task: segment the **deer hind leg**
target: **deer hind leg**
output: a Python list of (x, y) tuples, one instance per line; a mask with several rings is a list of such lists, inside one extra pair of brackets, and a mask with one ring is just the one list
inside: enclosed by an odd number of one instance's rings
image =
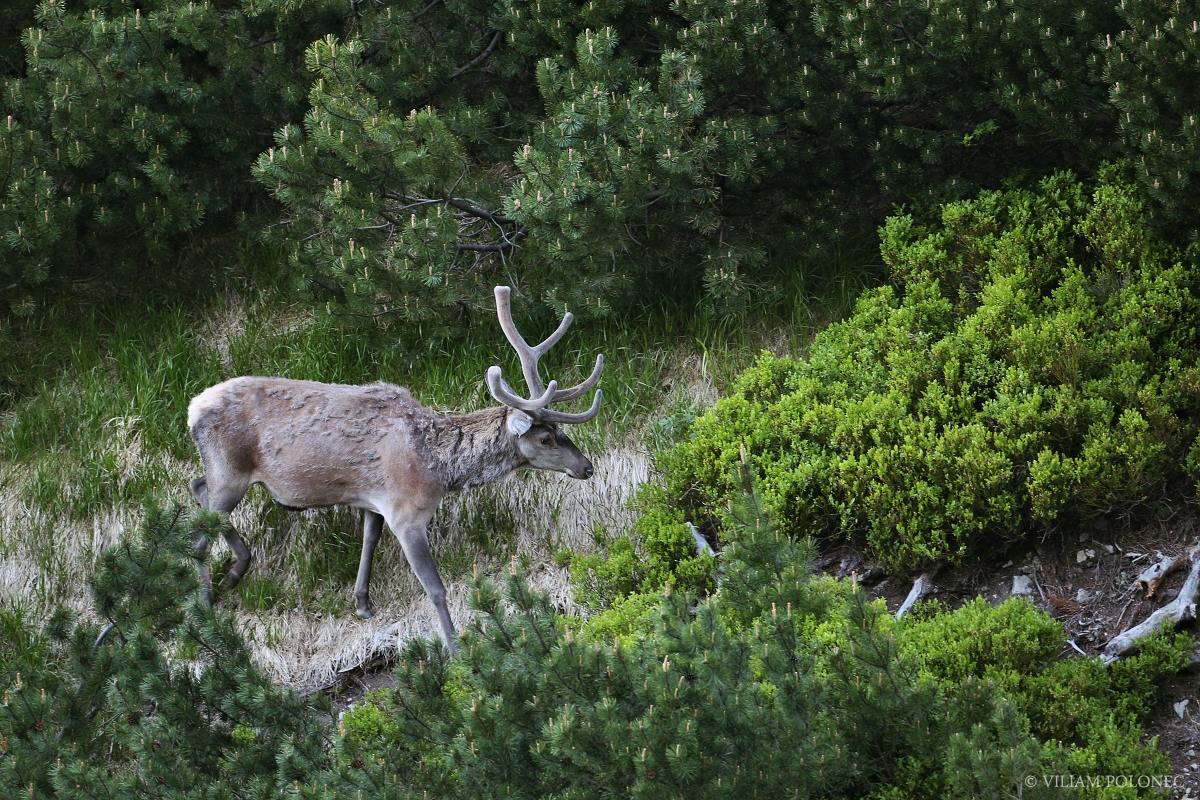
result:
[[(192, 490), (195, 497), (206, 509), (227, 515), (242, 501), (250, 485), (244, 479), (222, 476), (219, 471), (208, 470), (207, 475), (192, 481)], [(221, 534), (234, 554), (235, 560), (222, 582), (222, 591), (234, 589), (248, 570), (252, 557), (251, 552), (228, 518)], [(211, 572), (208, 563), (201, 561), (200, 576), (206, 599), (212, 603)], [(207, 555), (208, 545), (207, 537), (203, 537), (197, 548), (202, 557)]]
[(374, 552), (382, 531), (383, 517), (377, 513), (365, 509), (364, 516), (363, 544), (355, 587), (355, 596), (357, 615), (360, 619), (366, 620), (374, 616), (374, 612), (369, 600), (369, 586)]
[(426, 533), (426, 526), (431, 514), (409, 515), (401, 513), (392, 513), (387, 516), (388, 525), (399, 542), (410, 565), (435, 608), (438, 616), (440, 637), (452, 656), (457, 653), (457, 638), (447, 606), (445, 589), (430, 548)]
[[(196, 541), (196, 555), (199, 560), (198, 571), (198, 577), (203, 598), (206, 604), (212, 605), (213, 599), (211, 575), (211, 570), (207, 562), (210, 545), (209, 536), (201, 534)], [(201, 508), (208, 508), (207, 475), (201, 475), (190, 482), (189, 487), (192, 495)]]
[(222, 532), (227, 544), (235, 555), (235, 561), (223, 578), (221, 587), (223, 592), (235, 589), (248, 570), (252, 560), (252, 554), (237, 530), (229, 523)]

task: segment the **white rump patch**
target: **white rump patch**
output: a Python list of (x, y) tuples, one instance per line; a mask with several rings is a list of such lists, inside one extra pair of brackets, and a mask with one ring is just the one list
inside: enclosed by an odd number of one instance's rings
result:
[(201, 417), (209, 410), (217, 405), (226, 387), (227, 381), (208, 388), (192, 399), (189, 404), (188, 408), (187, 423), (189, 430), (193, 429)]

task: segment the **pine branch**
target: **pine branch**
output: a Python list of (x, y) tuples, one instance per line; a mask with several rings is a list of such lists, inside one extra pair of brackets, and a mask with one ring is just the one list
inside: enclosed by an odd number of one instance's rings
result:
[(447, 80), (452, 80), (482, 64), (495, 50), (499, 44), (503, 36), (503, 31), (496, 31), (484, 50), (468, 62), (455, 69), (448, 77)]

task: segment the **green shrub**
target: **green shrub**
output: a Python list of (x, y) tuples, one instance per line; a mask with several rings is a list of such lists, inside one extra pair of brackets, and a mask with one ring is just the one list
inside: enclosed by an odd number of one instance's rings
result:
[(1056, 661), (1065, 644), (1065, 632), (1059, 623), (1023, 598), (1013, 598), (993, 608), (980, 596), (954, 610), (931, 614), (900, 628), (901, 651), (921, 663), (924, 675), (940, 682), (959, 683), (971, 677), (994, 679), (999, 685), (1012, 688), (1021, 675), (1037, 671)]
[[(1096, 657), (1058, 658), (1067, 641), (1061, 625), (1024, 599), (1010, 599), (993, 608), (978, 597), (959, 608), (948, 612), (931, 603), (897, 627), (901, 653), (920, 665), (921, 676), (950, 690), (982, 679), (1003, 692), (1021, 729), (1029, 732), (1048, 747), (1063, 746), (1066, 765), (1062, 772), (1073, 776), (1104, 775), (1150, 776), (1169, 774), (1169, 764), (1152, 742), (1146, 743), (1139, 723), (1149, 713), (1158, 681), (1184, 667), (1193, 642), (1186, 634), (1159, 635), (1147, 641), (1136, 654), (1107, 666)], [(1144, 794), (1128, 787), (1110, 787), (1103, 784), (1085, 789), (1083, 797), (1136, 797)], [(963, 768), (958, 774), (975, 774), (974, 769)], [(971, 749), (958, 751), (970, 761)]]
[(621, 642), (623, 646), (628, 646), (651, 632), (653, 628), (653, 622), (660, 604), (664, 599), (661, 593), (628, 593), (617, 598), (604, 610), (594, 614), (579, 626), (580, 635), (590, 641), (601, 643)]
[(362, 702), (355, 705), (346, 711), (341, 717), (338, 724), (339, 731), (348, 745), (363, 749), (382, 748), (385, 743), (396, 736), (399, 731), (394, 717), (384, 710), (387, 693), (379, 690), (374, 690), (367, 693)]
[(1031, 670), (1021, 682), (1019, 701), (1039, 734), (1045, 738), (1077, 743), (1083, 731), (1115, 725), (1124, 729), (1132, 727), (1149, 713), (1159, 681), (1163, 676), (1175, 673), (1185, 665), (1192, 639), (1184, 634), (1164, 634), (1147, 640), (1137, 653), (1106, 666), (1097, 659), (1075, 658), (1055, 662), (1036, 671)]
[[(1153, 741), (1148, 745), (1144, 742), (1144, 732), (1138, 727), (1119, 724), (1110, 719), (1089, 724), (1086, 729), (1087, 746), (1074, 746), (1067, 748), (1065, 774), (1076, 776), (1094, 776), (1095, 784), (1081, 789), (1080, 796), (1089, 800), (1123, 800), (1140, 797), (1163, 797), (1163, 792), (1154, 788), (1152, 784), (1138, 788), (1137, 781), (1143, 780), (1148, 782), (1172, 776), (1173, 770), (1169, 760), (1154, 746)], [(1110, 785), (1109, 781), (1123, 780), (1131, 785)]]
[[(694, 537), (679, 511), (660, 504), (645, 503), (645, 512), (641, 515), (632, 534), (622, 535), (610, 541), (600, 553), (571, 555), (571, 580), (577, 601), (588, 607), (597, 610), (610, 607), (620, 599), (636, 593), (660, 593), (665, 588), (694, 595), (706, 593), (711, 587), (714, 561), (711, 555), (698, 553)], [(648, 489), (647, 496), (653, 496), (655, 489)]]
[(1150, 233), (1133, 189), (1117, 182), (1102, 183), (1089, 195), (1073, 177), (1056, 174), (1031, 191), (988, 192), (971, 201), (945, 205), (937, 225), (923, 226), (907, 215), (892, 216), (882, 230), (882, 253), (893, 283), (862, 295), (851, 317), (820, 332), (803, 359), (765, 355), (737, 381), (734, 391), (693, 424), (689, 438), (660, 457), (668, 492), (646, 503), (699, 523), (726, 519), (729, 500), (739, 492), (742, 453), (769, 509), (792, 535), (861, 538), (875, 556), (893, 568), (960, 557), (1038, 526), (1137, 505), (1183, 474), (1182, 466), (1196, 436), (1198, 371), (1196, 272)]

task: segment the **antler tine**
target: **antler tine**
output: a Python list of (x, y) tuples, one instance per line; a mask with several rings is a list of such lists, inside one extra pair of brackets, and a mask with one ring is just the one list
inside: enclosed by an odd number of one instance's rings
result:
[(544, 409), (552, 401), (557, 390), (557, 382), (552, 379), (546, 389), (540, 396), (532, 398), (521, 397), (503, 378), (501, 367), (493, 364), (487, 371), (485, 379), (490, 392), (494, 398), (503, 405), (531, 413), (538, 416), (544, 416)]
[(579, 384), (570, 388), (558, 390), (553, 397), (551, 401), (553, 403), (572, 400), (584, 394), (595, 386), (599, 379), (604, 366), (604, 357), (602, 354), (597, 356), (596, 363), (589, 377)]
[[(511, 310), (511, 289), (507, 286), (496, 286), (494, 290), (498, 317), (502, 329), (508, 341), (517, 353), (528, 389), (532, 395), (541, 395), (545, 390), (538, 373), (538, 360), (548, 347), (545, 341), (535, 349), (528, 344), (514, 323)], [(565, 333), (565, 329), (560, 323), (559, 330), (555, 331), (547, 341)]]
[(584, 381), (572, 387), (560, 390), (556, 381), (550, 381), (547, 387), (542, 385), (538, 370), (538, 360), (562, 338), (573, 322), (573, 315), (567, 311), (555, 331), (539, 344), (531, 347), (520, 332), (512, 318), (510, 286), (496, 286), (494, 290), (498, 318), (506, 338), (517, 353), (528, 389), (532, 397), (522, 397), (504, 379), (499, 365), (490, 366), (486, 374), (486, 382), (493, 397), (504, 405), (527, 412), (536, 418), (548, 422), (575, 424), (585, 422), (596, 416), (600, 406), (602, 394), (598, 388), (588, 411), (577, 413), (555, 411), (548, 408), (551, 403), (572, 400), (593, 389), (598, 382), (605, 363), (603, 355), (598, 355), (592, 372)]
[(558, 342), (569, 328), (573, 322), (573, 314), (567, 311), (555, 331), (550, 334), (544, 341), (532, 349), (539, 358), (547, 352), (552, 346)]
[(576, 413), (561, 412), (548, 409), (543, 410), (540, 415), (541, 421), (568, 424), (576, 424), (586, 422), (595, 417), (598, 412), (601, 403), (602, 389), (597, 389), (592, 404), (587, 411)]

